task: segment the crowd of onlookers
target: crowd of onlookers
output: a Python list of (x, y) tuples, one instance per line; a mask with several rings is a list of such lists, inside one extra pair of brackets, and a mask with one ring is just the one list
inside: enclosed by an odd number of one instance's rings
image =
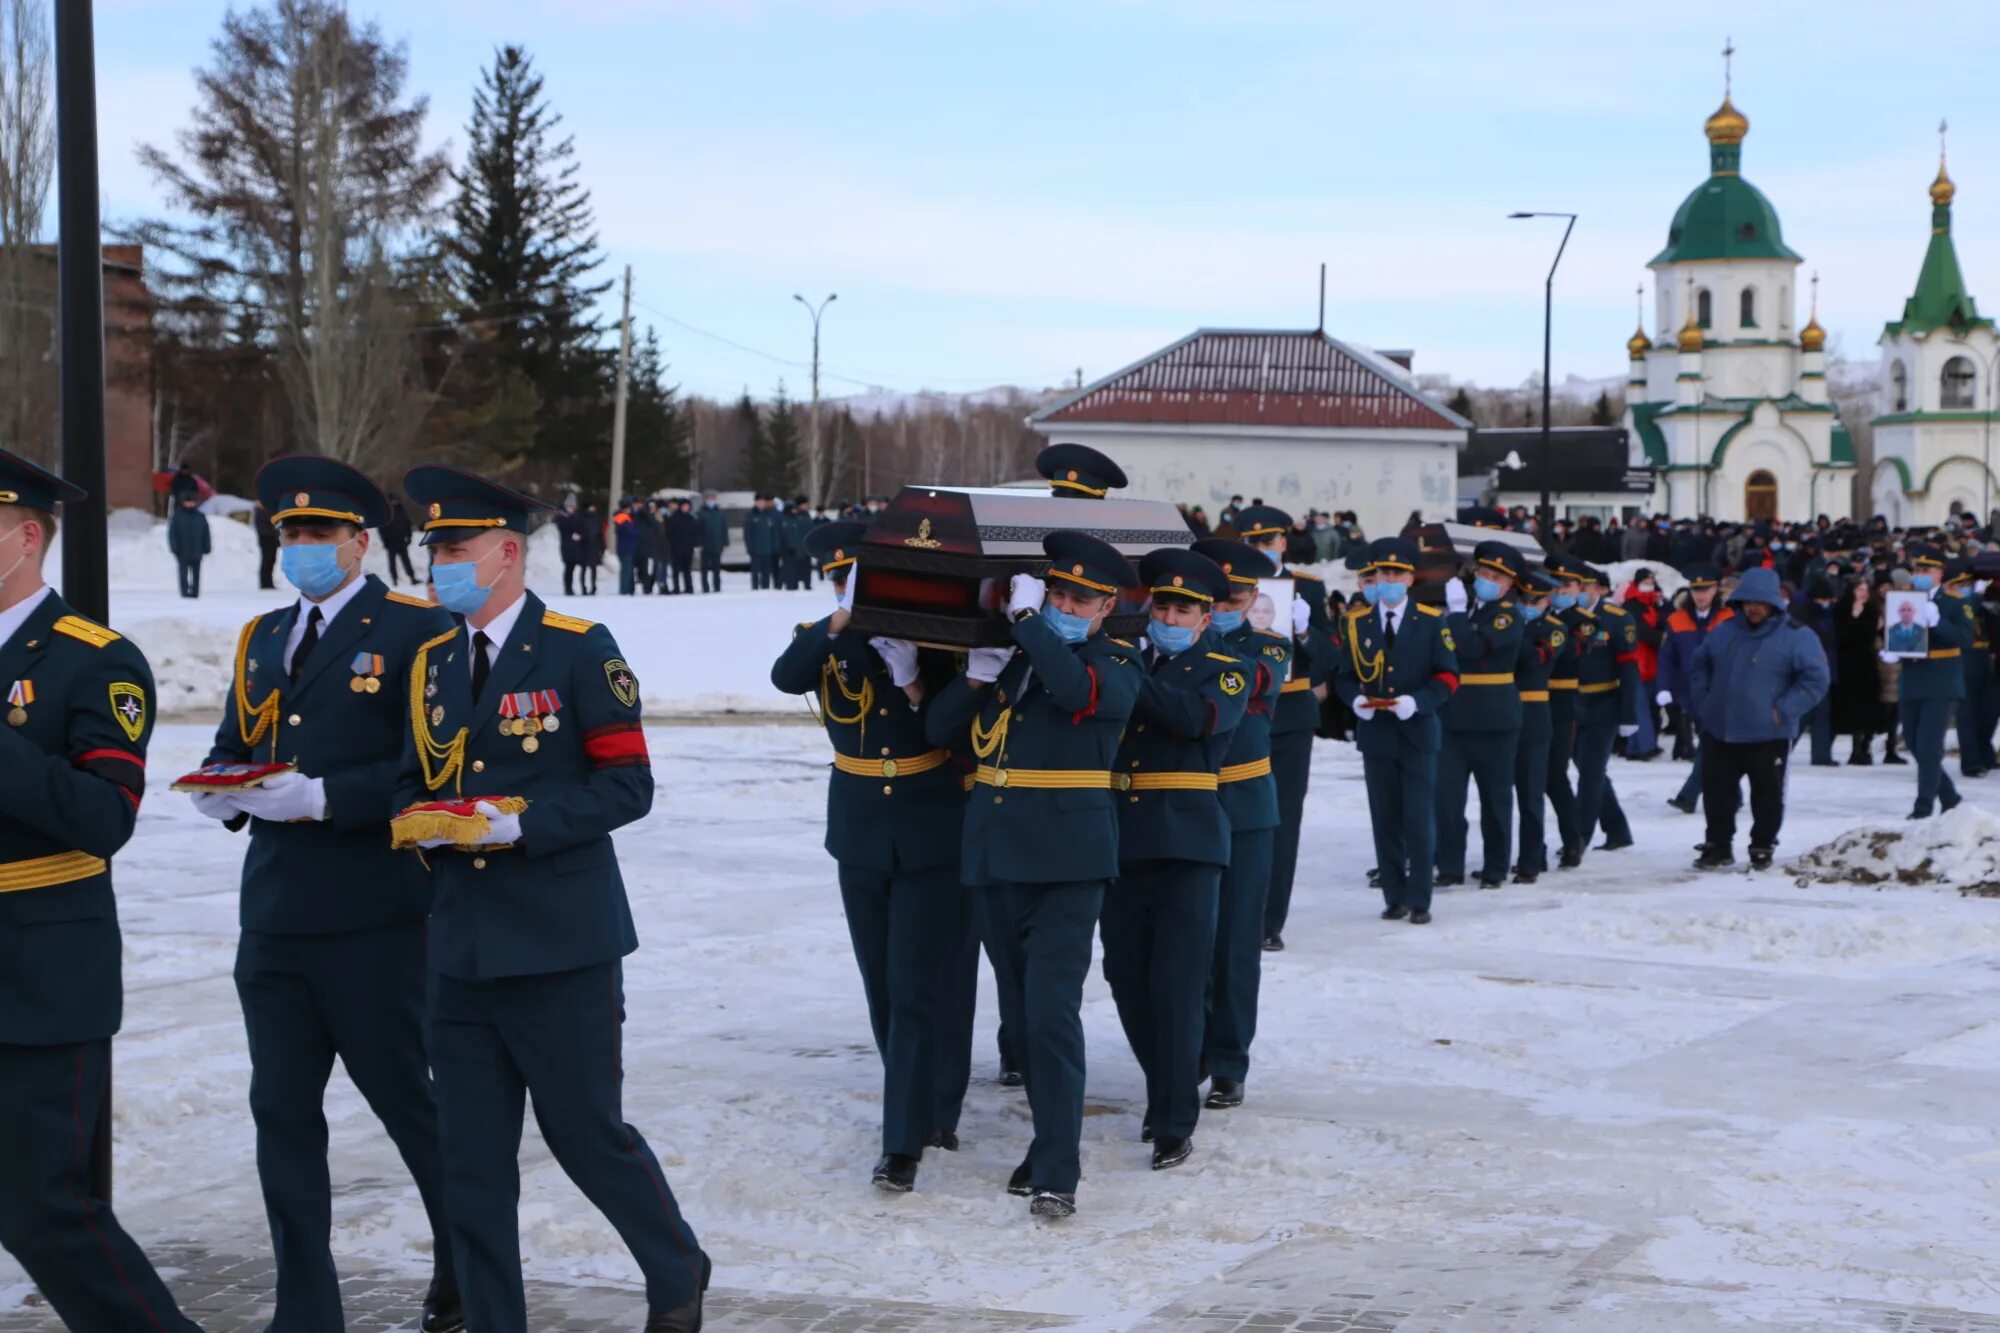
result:
[[(1343, 559), (1350, 551), (1366, 545), (1366, 538), (1355, 514), (1351, 512), (1332, 513), (1310, 510), (1293, 520), (1292, 530), (1288, 535), (1284, 558), (1287, 565), (1310, 565)], [(1236, 517), (1245, 509), (1264, 505), (1262, 498), (1252, 498), (1247, 506), (1242, 495), (1234, 495), (1212, 523), (1202, 505), (1177, 505), (1197, 539), (1236, 537)]]

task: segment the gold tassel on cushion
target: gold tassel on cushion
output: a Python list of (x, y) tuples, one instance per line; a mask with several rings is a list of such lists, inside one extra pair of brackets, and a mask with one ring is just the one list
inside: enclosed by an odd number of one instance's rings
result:
[(391, 820), (392, 847), (396, 849), (413, 848), (428, 840), (441, 840), (460, 847), (479, 845), (490, 836), (491, 828), (487, 816), (475, 808), (482, 804), (492, 806), (498, 813), (519, 815), (528, 808), (527, 799), (519, 797), (483, 797), (453, 802), (438, 802), (413, 805)]

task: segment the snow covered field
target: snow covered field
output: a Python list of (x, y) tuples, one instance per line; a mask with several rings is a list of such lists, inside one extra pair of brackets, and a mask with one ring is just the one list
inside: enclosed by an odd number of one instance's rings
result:
[[(985, 991), (962, 1153), (929, 1155), (916, 1195), (890, 1199), (870, 1189), (879, 1078), (821, 835), (824, 740), (806, 727), (653, 727), (659, 804), (620, 840), (644, 945), (628, 966), (628, 1113), (651, 1137), (727, 1288), (1066, 1313), (1112, 1331), (1239, 1269), (1270, 1290), (1330, 1279), (1335, 1259), (1373, 1280), (1416, 1259), (1434, 1290), (1477, 1282), (1481, 1255), (1491, 1259), (1614, 1248), (1633, 1300), (1685, 1299), (1686, 1318), (1647, 1327), (1848, 1327), (1848, 1302), (1916, 1303), (2000, 1315), (1991, 1275), (2000, 1149), (1993, 1113), (2000, 1048), (2000, 904), (1939, 888), (1796, 887), (1785, 875), (1696, 877), (1684, 869), (1698, 825), (1663, 806), (1682, 770), (1662, 763), (1614, 768), (1641, 845), (1528, 888), (1442, 894), (1429, 930), (1376, 921), (1358, 766), (1346, 746), (1320, 746), (1291, 949), (1271, 959), (1247, 1107), (1205, 1117), (1190, 1167), (1156, 1176), (1137, 1137), (1142, 1085), (1099, 977), (1086, 993), (1091, 1072), (1081, 1216), (1064, 1225), (1033, 1224), (1001, 1188), (1029, 1136), (1024, 1098), (990, 1083), (993, 1011)], [(244, 1049), (230, 976), (239, 843), (156, 789), (118, 871), (129, 950), (127, 1030), (118, 1043), (120, 1209), (142, 1239), (195, 1239), (223, 1253), (264, 1253), (264, 1225), (250, 1158)], [(330, 1092), (341, 1256), (423, 1272), (422, 1219), (385, 1138), (342, 1076)], [(522, 1219), (531, 1273), (636, 1282), (628, 1257), (549, 1159), (529, 1125)], [(1798, 770), (1784, 850), (1795, 853), (1906, 806), (1910, 769)], [(151, 765), (156, 788), (197, 759), (207, 726), (162, 726)], [(19, 1296), (18, 1275), (0, 1260), (0, 1310)], [(1595, 1327), (1623, 1327), (1614, 1304)]]

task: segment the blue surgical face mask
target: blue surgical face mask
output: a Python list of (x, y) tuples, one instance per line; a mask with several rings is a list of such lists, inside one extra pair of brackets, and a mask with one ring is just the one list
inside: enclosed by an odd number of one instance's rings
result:
[(1393, 607), (1402, 603), (1408, 593), (1408, 585), (1397, 582), (1385, 582), (1372, 585), (1377, 591), (1378, 604)]
[(1494, 580), (1482, 577), (1476, 577), (1473, 586), (1474, 595), (1481, 602), (1495, 602), (1501, 599), (1505, 591), (1502, 585)]
[(1245, 612), (1218, 609), (1212, 613), (1212, 623), (1217, 632), (1223, 634), (1233, 633), (1241, 627), (1244, 621)]
[(1362, 587), (1360, 591), (1368, 605), (1372, 607), (1379, 605), (1381, 598), (1381, 584), (1370, 583)]
[(281, 571), (289, 582), (308, 599), (319, 600), (339, 589), (348, 576), (339, 563), (339, 551), (347, 542), (336, 544), (307, 543), (283, 547), (279, 553)]
[(1552, 609), (1559, 612), (1575, 609), (1580, 601), (1580, 594), (1565, 592), (1551, 594), (1550, 605)]
[(1149, 624), (1147, 632), (1149, 643), (1171, 657), (1192, 647), (1198, 635), (1195, 627), (1165, 623), (1156, 619)]
[(1042, 619), (1067, 643), (1073, 644), (1082, 642), (1089, 637), (1091, 619), (1066, 613), (1056, 608), (1052, 602), (1045, 601), (1040, 612)]
[(1935, 586), (1935, 577), (1929, 574), (1912, 574), (1911, 585), (1914, 590), (1927, 592), (1933, 590)]
[(431, 569), (432, 580), (439, 604), (451, 612), (467, 616), (477, 613), (490, 596), (491, 588), (478, 584), (478, 566), (487, 557), (483, 556), (477, 560), (434, 564)]
[(1545, 614), (1546, 608), (1540, 605), (1524, 603), (1520, 608), (1524, 619), (1531, 622), (1540, 619)]

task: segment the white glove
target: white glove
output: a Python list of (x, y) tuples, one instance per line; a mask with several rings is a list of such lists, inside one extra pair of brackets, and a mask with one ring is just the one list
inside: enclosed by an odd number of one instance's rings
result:
[(323, 781), (294, 771), (277, 775), (259, 786), (231, 793), (231, 797), (240, 810), (258, 819), (271, 822), (318, 821), (325, 819), (326, 801)]
[(506, 846), (518, 843), (521, 838), (520, 815), (510, 813), (502, 813), (491, 803), (482, 801), (475, 804), (474, 811), (487, 817), (489, 828), (488, 835), (479, 841), (476, 846)]
[(1407, 721), (1414, 717), (1418, 710), (1418, 702), (1413, 696), (1405, 695), (1398, 695), (1394, 701), (1393, 710), (1398, 720)]
[(1886, 650), (1883, 650), (1879, 655), (1880, 660), (1884, 663), (1895, 663), (1902, 660), (1898, 653)]
[(1295, 595), (1292, 607), (1292, 619), (1295, 637), (1302, 638), (1308, 633), (1311, 621), (1310, 606), (1303, 598)]
[(1670, 706), (1673, 702), (1673, 696), (1670, 690), (1663, 689), (1658, 691), (1655, 698), (1655, 703), (1657, 706), (1664, 707)]
[(967, 677), (974, 681), (990, 683), (996, 681), (1011, 659), (1015, 651), (1012, 647), (999, 648), (976, 648), (969, 651), (966, 672)]
[(870, 645), (882, 660), (889, 672), (893, 684), (899, 688), (907, 687), (916, 679), (918, 672), (918, 650), (916, 644), (904, 640), (882, 637), (870, 638)]
[(1941, 616), (1940, 609), (1935, 601), (1925, 601), (1918, 617), (1926, 627), (1934, 627), (1939, 624)]
[(1445, 599), (1448, 612), (1456, 614), (1465, 612), (1469, 605), (1469, 598), (1464, 584), (1461, 579), (1454, 577), (1447, 580), (1445, 587)]
[(1350, 705), (1359, 719), (1366, 720), (1374, 716), (1376, 711), (1369, 706), (1366, 696), (1357, 694)]
[(1636, 735), (1639, 729), (1637, 724), (1622, 724), (1617, 727), (1618, 736), (1628, 738)]
[(236, 804), (236, 793), (223, 791), (205, 791), (191, 793), (193, 807), (199, 814), (220, 822), (225, 822), (243, 813), (241, 807)]
[(1038, 611), (1042, 606), (1046, 593), (1046, 585), (1034, 576), (1022, 573), (1013, 575), (1010, 581), (1010, 591), (1007, 612), (1010, 619), (1026, 613)]
[(850, 576), (842, 586), (836, 598), (835, 609), (840, 610), (852, 611), (853, 601), (857, 580), (850, 571)]
[(1147, 635), (1142, 634), (1136, 639), (1138, 650), (1143, 654), (1150, 650), (1150, 641)]

